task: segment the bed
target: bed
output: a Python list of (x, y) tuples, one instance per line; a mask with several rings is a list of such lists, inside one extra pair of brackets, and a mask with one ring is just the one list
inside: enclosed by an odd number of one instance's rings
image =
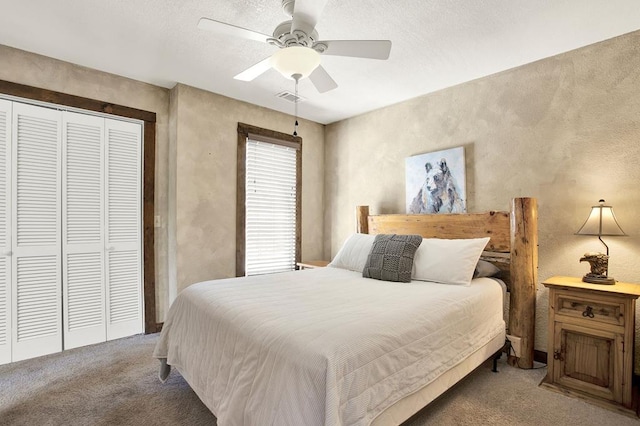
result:
[[(424, 281), (400, 283), (363, 278), (361, 273), (337, 266), (279, 274), (218, 280), (194, 284), (181, 293), (171, 307), (154, 353), (161, 362), (161, 378), (166, 378), (170, 366), (177, 369), (222, 425), (380, 425), (399, 424), (418, 411), (502, 348), (505, 336), (503, 313), (504, 286), (492, 278), (476, 278), (467, 286)], [(509, 318), (510, 333), (521, 337), (523, 353), (518, 365), (526, 366), (533, 354), (533, 319), (537, 262), (537, 212), (534, 198), (513, 199), (511, 211), (455, 215), (388, 215), (368, 216), (368, 208), (358, 208), (357, 224), (360, 234), (414, 234), (427, 238), (464, 239), (490, 237), (481, 258), (499, 267), (510, 294)]]

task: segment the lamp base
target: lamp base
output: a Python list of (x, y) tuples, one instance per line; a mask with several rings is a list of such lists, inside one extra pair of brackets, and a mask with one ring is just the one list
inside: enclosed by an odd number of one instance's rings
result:
[(615, 285), (616, 282), (614, 278), (605, 276), (601, 276), (589, 274), (586, 274), (582, 279), (583, 282), (605, 285)]

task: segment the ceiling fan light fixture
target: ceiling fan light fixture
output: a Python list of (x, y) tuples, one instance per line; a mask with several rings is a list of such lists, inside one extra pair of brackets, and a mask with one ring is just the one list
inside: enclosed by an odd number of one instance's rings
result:
[(294, 74), (299, 74), (301, 78), (308, 77), (320, 64), (320, 54), (316, 51), (310, 48), (301, 46), (292, 46), (281, 49), (272, 55), (270, 60), (271, 66), (280, 72), (284, 77), (291, 78)]

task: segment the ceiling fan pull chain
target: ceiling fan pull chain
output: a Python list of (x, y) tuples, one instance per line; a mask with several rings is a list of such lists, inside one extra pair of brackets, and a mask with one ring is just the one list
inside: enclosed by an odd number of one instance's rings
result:
[(295, 116), (295, 120), (293, 136), (295, 137), (299, 135), (297, 134), (298, 122), (298, 85), (300, 77), (300, 74), (295, 74), (291, 76), (295, 79), (295, 99), (294, 103), (295, 107), (294, 106)]

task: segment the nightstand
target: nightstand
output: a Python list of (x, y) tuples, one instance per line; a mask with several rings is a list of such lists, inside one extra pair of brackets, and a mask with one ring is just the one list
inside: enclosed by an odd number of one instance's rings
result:
[(548, 356), (548, 372), (541, 385), (545, 387), (587, 400), (601, 406), (634, 416), (632, 393), (633, 361), (636, 299), (640, 296), (640, 285), (618, 282), (614, 285), (607, 285), (584, 283), (577, 277), (556, 276), (542, 282), (549, 290)]
[(311, 269), (325, 267), (330, 263), (329, 261), (319, 260), (313, 260), (315, 261), (298, 262), (297, 265), (298, 266), (300, 270), (307, 269)]

